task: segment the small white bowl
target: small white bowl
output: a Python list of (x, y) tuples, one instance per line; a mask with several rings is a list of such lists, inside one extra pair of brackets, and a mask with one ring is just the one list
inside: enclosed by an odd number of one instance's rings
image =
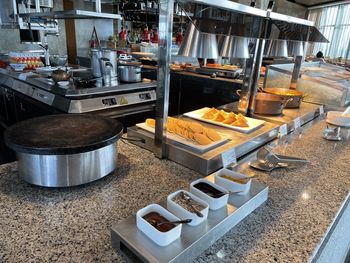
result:
[(62, 87), (65, 87), (69, 85), (69, 81), (60, 81), (56, 83), (58, 84), (58, 85)]
[[(167, 197), (167, 209), (172, 213), (177, 216), (182, 220), (188, 219), (192, 219), (192, 221), (187, 225), (194, 226), (195, 226), (201, 223), (205, 220), (207, 219), (209, 208), (209, 204), (199, 198), (191, 193), (184, 190), (180, 190), (171, 194)], [(194, 212), (190, 211), (187, 210), (180, 205), (176, 203), (176, 202), (172, 200), (182, 191), (189, 195), (192, 199), (205, 207), (204, 209), (200, 211), (203, 215), (203, 217), (201, 217), (197, 216)]]
[[(233, 192), (239, 194), (246, 194), (249, 192), (251, 185), (251, 178), (243, 174), (224, 168), (222, 169), (216, 173), (215, 178), (215, 183), (221, 186), (226, 189), (230, 192)], [(240, 179), (248, 179), (247, 183), (241, 184), (222, 177), (220, 176), (225, 175), (226, 175), (233, 178)]]
[[(209, 209), (214, 210), (216, 210), (224, 206), (226, 206), (228, 201), (229, 195), (228, 191), (224, 188), (205, 179), (198, 179), (190, 184), (190, 192), (197, 196), (209, 204)], [(211, 186), (217, 190), (225, 194), (218, 198), (215, 198), (209, 195), (195, 187), (196, 183), (197, 184), (202, 182), (205, 183)]]
[(178, 224), (172, 229), (166, 232), (162, 232), (157, 229), (144, 219), (143, 216), (144, 216), (151, 212), (157, 212), (168, 220), (171, 221), (177, 221), (181, 219), (172, 214), (160, 205), (156, 204), (151, 204), (139, 210), (136, 215), (136, 220), (137, 228), (141, 231), (159, 246), (167, 246), (181, 236), (182, 224)]

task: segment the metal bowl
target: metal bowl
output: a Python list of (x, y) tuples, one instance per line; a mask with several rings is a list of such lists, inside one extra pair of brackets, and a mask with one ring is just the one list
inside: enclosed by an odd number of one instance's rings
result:
[(57, 55), (53, 55), (49, 57), (51, 67), (52, 66), (64, 66), (66, 65), (68, 60), (68, 56), (66, 55), (61, 56)]

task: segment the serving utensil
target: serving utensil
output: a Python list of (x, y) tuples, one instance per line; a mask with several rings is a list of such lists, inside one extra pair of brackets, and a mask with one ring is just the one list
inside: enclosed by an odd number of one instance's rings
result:
[(327, 124), (327, 128), (324, 130), (323, 134), (323, 138), (328, 139), (326, 140), (337, 141), (341, 141), (342, 139), (340, 135), (340, 127), (338, 126), (334, 128), (330, 128)]
[(257, 153), (257, 159), (262, 161), (264, 162), (268, 160), (269, 161), (273, 163), (283, 163), (287, 164), (289, 163), (294, 164), (301, 163), (299, 164), (309, 163), (309, 161), (305, 159), (291, 156), (288, 156), (276, 154), (274, 153), (266, 147), (263, 147), (259, 149)]
[(288, 164), (284, 163), (273, 163), (267, 160), (263, 161), (259, 160), (255, 160), (248, 163), (249, 165), (250, 166), (256, 169), (264, 171), (270, 172), (275, 169), (280, 168), (288, 168), (289, 166)]
[(169, 221), (157, 222), (156, 220), (152, 219), (146, 221), (149, 222), (152, 226), (157, 227), (158, 227), (164, 224), (177, 224), (188, 223), (192, 222), (192, 219), (179, 220), (175, 221)]
[(199, 217), (204, 217), (204, 216), (196, 207), (192, 205), (191, 200), (192, 202), (192, 198), (184, 192), (181, 192), (180, 195), (181, 198), (184, 199), (191, 208), (195, 214)]

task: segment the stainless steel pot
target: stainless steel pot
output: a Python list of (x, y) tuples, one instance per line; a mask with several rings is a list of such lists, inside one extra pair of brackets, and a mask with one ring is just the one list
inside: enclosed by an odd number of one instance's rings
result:
[(302, 100), (303, 98), (303, 93), (300, 91), (291, 89), (277, 88), (265, 88), (263, 91), (267, 93), (274, 94), (279, 96), (288, 101), (285, 108), (299, 108)]
[(123, 82), (141, 82), (142, 78), (141, 77), (141, 73), (142, 65), (119, 65), (119, 68), (118, 66), (120, 81)]
[(281, 115), (286, 105), (289, 100), (287, 100), (277, 95), (273, 94), (258, 92), (256, 96), (255, 106), (254, 111), (254, 113), (258, 114), (267, 115)]

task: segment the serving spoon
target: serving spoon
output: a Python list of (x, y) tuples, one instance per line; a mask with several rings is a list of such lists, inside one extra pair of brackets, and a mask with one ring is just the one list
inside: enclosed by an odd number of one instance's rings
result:
[(176, 224), (189, 223), (193, 220), (192, 219), (188, 219), (175, 221), (167, 221), (159, 222), (159, 223), (155, 220), (153, 219), (148, 220), (146, 221), (149, 222), (152, 226), (157, 227), (158, 227), (164, 224)]

